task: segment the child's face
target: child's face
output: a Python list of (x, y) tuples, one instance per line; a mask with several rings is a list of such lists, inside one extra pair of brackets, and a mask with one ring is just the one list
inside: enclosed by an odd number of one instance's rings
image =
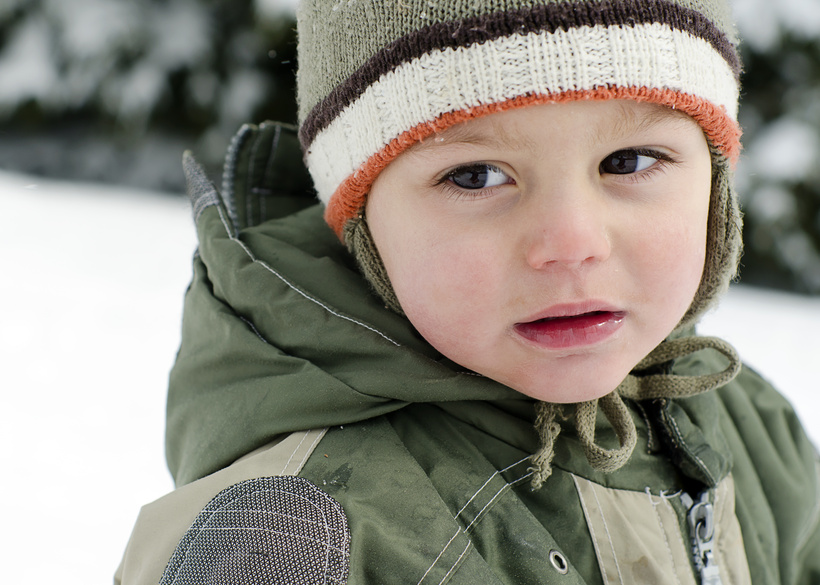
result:
[(455, 126), (408, 149), (384, 169), (372, 186), (366, 209), (369, 226), (401, 306), (416, 329), (445, 356), (466, 367), (538, 399), (558, 403), (591, 400), (611, 392), (632, 368), (674, 329), (692, 301), (703, 272), (711, 177), (710, 151), (700, 127), (685, 115), (659, 106), (628, 101), (586, 102), (535, 106), (493, 114)]

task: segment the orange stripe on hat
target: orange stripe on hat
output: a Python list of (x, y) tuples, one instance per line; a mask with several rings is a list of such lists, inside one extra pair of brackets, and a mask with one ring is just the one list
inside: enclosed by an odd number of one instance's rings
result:
[(387, 165), (413, 144), (459, 123), (490, 114), (533, 105), (566, 103), (571, 101), (625, 99), (658, 104), (682, 111), (692, 117), (703, 129), (710, 143), (721, 151), (734, 164), (739, 156), (741, 130), (724, 109), (705, 99), (673, 90), (641, 87), (604, 87), (591, 90), (574, 90), (553, 94), (524, 95), (502, 102), (482, 105), (472, 108), (446, 113), (431, 121), (422, 123), (404, 132), (371, 157), (355, 172), (344, 180), (332, 195), (325, 211), (325, 220), (341, 239), (345, 222), (361, 214), (366, 202), (366, 198), (375, 179)]

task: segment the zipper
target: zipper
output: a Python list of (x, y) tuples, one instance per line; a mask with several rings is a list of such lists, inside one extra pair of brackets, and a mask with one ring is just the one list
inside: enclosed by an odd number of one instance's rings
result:
[(715, 533), (714, 508), (709, 499), (709, 494), (708, 490), (701, 493), (696, 502), (689, 494), (682, 494), (681, 500), (688, 510), (687, 518), (692, 545), (693, 564), (700, 578), (701, 585), (722, 585), (719, 569), (715, 554), (714, 547), (716, 542)]

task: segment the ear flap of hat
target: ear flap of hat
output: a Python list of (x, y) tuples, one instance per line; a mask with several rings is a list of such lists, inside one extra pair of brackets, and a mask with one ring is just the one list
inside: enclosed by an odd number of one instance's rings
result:
[(393, 288), (382, 260), (371, 234), (363, 214), (346, 222), (343, 231), (343, 239), (349, 250), (355, 258), (360, 270), (375, 292), (383, 301), (386, 307), (401, 315), (404, 314)]
[(724, 154), (712, 147), (712, 185), (706, 246), (706, 255), (701, 283), (690, 307), (679, 324), (678, 329), (684, 328), (695, 323), (707, 311), (716, 304), (719, 297), (727, 290), (730, 283), (736, 276), (742, 251), (742, 218), (734, 188), (732, 165)]

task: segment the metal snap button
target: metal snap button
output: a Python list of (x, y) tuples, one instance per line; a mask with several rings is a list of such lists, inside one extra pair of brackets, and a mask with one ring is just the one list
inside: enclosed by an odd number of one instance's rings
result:
[(560, 552), (556, 550), (552, 550), (549, 554), (549, 558), (551, 563), (556, 570), (561, 574), (567, 574), (569, 570), (569, 564), (565, 556)]

